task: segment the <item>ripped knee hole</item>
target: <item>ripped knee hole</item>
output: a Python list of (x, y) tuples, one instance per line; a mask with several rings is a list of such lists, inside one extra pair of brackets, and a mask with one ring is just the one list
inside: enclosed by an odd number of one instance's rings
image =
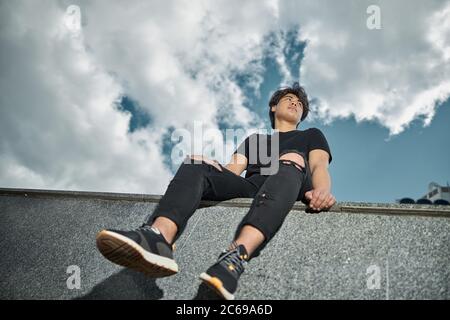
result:
[(291, 164), (298, 168), (299, 170), (303, 171), (305, 170), (304, 167), (303, 167), (299, 164), (294, 161), (286, 159), (280, 159), (280, 161), (281, 161), (285, 164)]

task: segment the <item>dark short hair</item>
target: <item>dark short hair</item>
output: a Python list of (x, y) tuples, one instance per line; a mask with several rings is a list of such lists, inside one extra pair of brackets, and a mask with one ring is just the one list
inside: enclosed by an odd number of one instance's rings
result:
[(296, 124), (298, 128), (298, 124), (306, 118), (309, 112), (309, 106), (307, 94), (302, 86), (300, 86), (298, 82), (294, 82), (293, 87), (283, 87), (274, 92), (271, 97), (269, 101), (269, 115), (271, 123), (272, 128), (275, 129), (275, 112), (271, 111), (271, 107), (277, 105), (281, 98), (287, 94), (294, 94), (299, 99), (303, 106), (303, 111), (302, 116), (299, 123)]

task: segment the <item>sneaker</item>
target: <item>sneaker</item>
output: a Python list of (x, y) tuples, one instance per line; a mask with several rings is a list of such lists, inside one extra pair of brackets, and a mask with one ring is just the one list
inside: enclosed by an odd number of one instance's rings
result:
[(218, 261), (205, 272), (200, 275), (200, 279), (207, 285), (215, 291), (222, 297), (227, 300), (234, 300), (234, 295), (233, 295), (237, 288), (239, 278), (243, 272), (248, 260), (248, 255), (244, 245), (239, 245), (238, 247), (232, 250), (226, 250), (219, 255)]
[(116, 264), (142, 272), (148, 276), (153, 277), (165, 277), (178, 273), (178, 266), (173, 257), (173, 248), (165, 239), (158, 229), (144, 224), (140, 228), (131, 231), (109, 230), (103, 230), (97, 234), (96, 243), (99, 250), (104, 257)]

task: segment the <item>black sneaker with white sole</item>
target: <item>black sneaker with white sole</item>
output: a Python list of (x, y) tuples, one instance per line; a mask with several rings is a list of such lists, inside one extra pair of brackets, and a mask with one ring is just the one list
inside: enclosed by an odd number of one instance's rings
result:
[(129, 231), (113, 230), (106, 229), (101, 231), (97, 234), (96, 241), (97, 246), (102, 255), (109, 260), (119, 265), (133, 269), (142, 272), (150, 277), (165, 277), (178, 273), (178, 266), (173, 257), (173, 248), (165, 239), (158, 229), (145, 224), (137, 229)]
[(222, 297), (227, 300), (234, 300), (234, 294), (237, 288), (239, 278), (244, 271), (246, 265), (248, 260), (248, 255), (244, 245), (239, 245), (238, 247), (232, 250), (226, 250), (219, 255), (217, 262), (213, 265), (204, 273), (200, 274), (200, 279)]

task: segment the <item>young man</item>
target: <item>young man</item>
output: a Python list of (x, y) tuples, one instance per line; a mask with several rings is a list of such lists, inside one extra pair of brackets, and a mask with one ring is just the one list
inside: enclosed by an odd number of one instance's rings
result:
[[(225, 167), (216, 161), (200, 156), (190, 156), (182, 163), (154, 211), (145, 223), (140, 227), (132, 231), (110, 230), (102, 230), (97, 236), (97, 246), (101, 253), (112, 262), (140, 271), (152, 277), (163, 277), (172, 275), (178, 272), (178, 266), (173, 257), (173, 245), (182, 233), (189, 219), (198, 207), (201, 200), (216, 200), (220, 201), (236, 198), (254, 198), (250, 209), (237, 228), (234, 238), (229, 247), (220, 254), (216, 263), (199, 276), (205, 283), (226, 299), (233, 299), (241, 275), (248, 261), (257, 256), (278, 231), (295, 202), (302, 200), (314, 213), (329, 209), (335, 202), (335, 198), (330, 192), (331, 184), (328, 166), (332, 158), (328, 143), (319, 129), (313, 128), (302, 131), (296, 129), (301, 121), (305, 119), (309, 111), (307, 95), (302, 87), (295, 83), (292, 87), (282, 88), (274, 93), (269, 102), (269, 115), (273, 129), (277, 129), (279, 150), (271, 150), (271, 140), (274, 136), (257, 134), (247, 137), (234, 152), (230, 161)], [(276, 172), (269, 174), (262, 174), (262, 170), (268, 165), (259, 158), (259, 150), (263, 145), (270, 155), (275, 154), (278, 165)], [(239, 175), (246, 169), (245, 179)]]

